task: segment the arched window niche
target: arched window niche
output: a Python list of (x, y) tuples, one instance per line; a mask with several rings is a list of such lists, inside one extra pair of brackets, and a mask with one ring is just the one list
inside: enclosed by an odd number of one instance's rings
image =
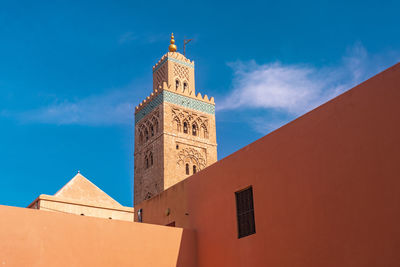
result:
[(147, 156), (145, 156), (145, 168), (148, 169), (149, 167), (149, 160)]
[(193, 136), (197, 136), (198, 134), (197, 124), (196, 126), (195, 122), (192, 126), (192, 134)]
[(187, 175), (191, 174), (189, 172), (189, 165), (187, 162), (185, 166), (186, 168), (186, 175)]
[(183, 124), (183, 132), (187, 134), (188, 132), (188, 123), (185, 121)]

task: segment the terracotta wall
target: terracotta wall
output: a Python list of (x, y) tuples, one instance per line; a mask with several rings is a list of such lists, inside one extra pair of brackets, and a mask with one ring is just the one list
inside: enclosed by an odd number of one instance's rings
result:
[(94, 218), (29, 209), (4, 206), (0, 206), (0, 261), (3, 266), (69, 266), (181, 266), (196, 266), (195, 241), (194, 232), (178, 228)]
[[(196, 230), (199, 266), (347, 266), (399, 266), (400, 258), (400, 102), (400, 63), (307, 114), (257, 141), (171, 188), (159, 196), (138, 205), (135, 209), (143, 208), (143, 221), (162, 224), (171, 221)], [(235, 191), (253, 185), (256, 228), (256, 234), (238, 240), (235, 207)], [(169, 215), (164, 212), (168, 207), (171, 211)]]

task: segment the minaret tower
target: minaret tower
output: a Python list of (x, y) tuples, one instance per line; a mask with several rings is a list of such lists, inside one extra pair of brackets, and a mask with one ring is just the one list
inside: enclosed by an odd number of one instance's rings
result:
[(194, 62), (188, 59), (177, 51), (173, 34), (171, 34), (171, 43), (169, 47), (169, 52), (162, 56), (158, 63), (153, 67), (153, 92), (136, 107), (135, 114), (134, 195), (134, 205), (158, 194), (177, 183), (212, 164), (217, 161), (217, 152), (215, 118), (215, 105), (213, 97), (209, 98), (207, 95), (195, 94)]

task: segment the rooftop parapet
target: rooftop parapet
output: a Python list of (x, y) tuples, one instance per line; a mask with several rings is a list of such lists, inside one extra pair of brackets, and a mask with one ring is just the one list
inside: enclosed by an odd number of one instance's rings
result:
[(197, 96), (192, 93), (187, 94), (183, 94), (172, 88), (172, 86), (168, 86), (166, 82), (164, 82), (162, 88), (161, 86), (157, 89), (156, 89), (137, 106), (136, 106), (135, 110), (135, 114), (141, 110), (142, 109), (163, 91), (167, 91), (172, 92), (176, 94), (194, 99), (210, 104), (215, 105), (214, 97), (210, 97), (210, 98), (206, 95), (202, 96), (201, 93), (197, 93)]
[(192, 61), (188, 59), (183, 55), (178, 52), (167, 52), (167, 53), (163, 55), (159, 61), (153, 66), (153, 72), (157, 70), (168, 58), (174, 60), (176, 60), (185, 65), (193, 68), (194, 66), (194, 61)]

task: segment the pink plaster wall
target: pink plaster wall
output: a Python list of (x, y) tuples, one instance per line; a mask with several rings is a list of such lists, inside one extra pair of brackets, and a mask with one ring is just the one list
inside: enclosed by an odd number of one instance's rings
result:
[(4, 206), (0, 206), (0, 266), (55, 266), (59, 267), (84, 266), (189, 266), (195, 266), (196, 257), (195, 250), (195, 236), (193, 231), (176, 228), (138, 223), (118, 221), (36, 210)]
[[(189, 178), (158, 196), (142, 203), (134, 208), (143, 208), (143, 221), (162, 224), (167, 220), (163, 211), (167, 208), (171, 209), (170, 221), (197, 230), (198, 266), (291, 266), (317, 267), (358, 266), (400, 266), (400, 63), (303, 116)], [(241, 239), (237, 238), (235, 191), (253, 185), (255, 212), (256, 234)]]

